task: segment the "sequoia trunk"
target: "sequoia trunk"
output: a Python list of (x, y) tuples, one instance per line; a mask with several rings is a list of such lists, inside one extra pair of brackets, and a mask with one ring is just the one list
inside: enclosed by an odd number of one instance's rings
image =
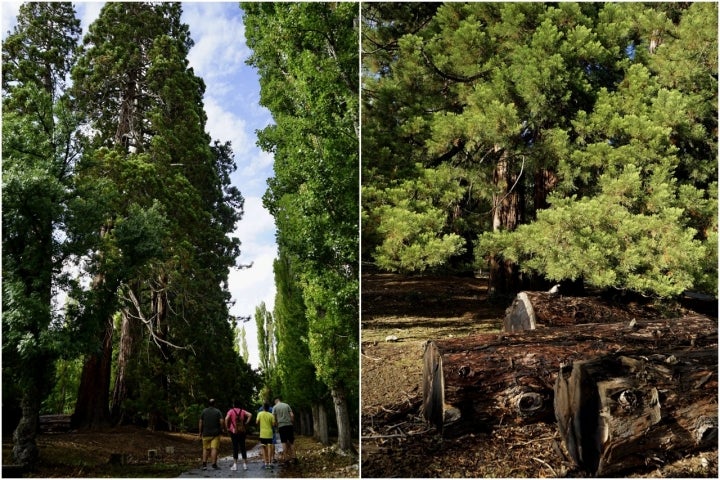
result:
[[(493, 177), (493, 181), (496, 193), (493, 194), (493, 231), (513, 231), (522, 222), (524, 199), (521, 172), (514, 169), (509, 154), (503, 150), (497, 162)], [(520, 288), (520, 282), (519, 269), (515, 263), (497, 256), (491, 256), (489, 260), (489, 284), (491, 293), (504, 295), (517, 292)]]

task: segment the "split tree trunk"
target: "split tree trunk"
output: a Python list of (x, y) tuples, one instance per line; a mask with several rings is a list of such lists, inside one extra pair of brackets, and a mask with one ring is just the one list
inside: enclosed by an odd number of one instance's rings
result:
[(491, 428), (495, 425), (510, 421), (522, 423), (554, 419), (553, 390), (560, 365), (621, 352), (663, 353), (681, 348), (702, 348), (717, 345), (717, 322), (705, 316), (697, 315), (679, 320), (640, 320), (633, 326), (626, 324), (589, 324), (569, 326), (561, 329), (543, 329), (507, 334), (486, 334), (427, 342), (424, 355), (423, 399), (423, 415), (442, 432), (446, 429), (455, 430)]
[(561, 368), (555, 387), (555, 411), (561, 436), (571, 457), (579, 467), (594, 475), (618, 474), (629, 469), (659, 461), (665, 463), (688, 454), (717, 444), (718, 407), (717, 400), (718, 378), (718, 352), (716, 347), (697, 351), (686, 350), (646, 355), (611, 354), (591, 360), (576, 361), (570, 366)]
[(124, 403), (127, 398), (132, 394), (132, 389), (130, 385), (129, 370), (130, 362), (134, 360), (135, 353), (141, 336), (141, 332), (136, 320), (131, 317), (128, 307), (121, 310), (122, 319), (117, 364), (117, 371), (113, 393), (111, 411), (111, 419), (113, 424), (122, 424), (125, 410)]

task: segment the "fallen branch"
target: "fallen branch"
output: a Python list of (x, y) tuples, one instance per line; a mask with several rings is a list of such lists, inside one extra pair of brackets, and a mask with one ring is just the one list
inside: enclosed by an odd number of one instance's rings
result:
[(552, 474), (553, 477), (558, 477), (558, 476), (552, 467), (546, 462), (536, 457), (530, 457), (534, 460), (542, 464), (548, 468)]
[(431, 431), (431, 428), (416, 432), (411, 432), (400, 434), (376, 435), (362, 436), (361, 439), (364, 440), (371, 440), (376, 439), (374, 440), (393, 438), (405, 438), (411, 436), (423, 435)]

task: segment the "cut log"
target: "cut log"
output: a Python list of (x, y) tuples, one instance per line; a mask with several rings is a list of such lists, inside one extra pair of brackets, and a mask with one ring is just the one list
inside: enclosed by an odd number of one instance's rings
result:
[(717, 322), (709, 317), (694, 315), (681, 319), (637, 321), (632, 326), (628, 324), (588, 324), (568, 326), (561, 329), (542, 329), (505, 334), (484, 334), (465, 337), (428, 341), (425, 345), (423, 375), (423, 416), (442, 433), (447, 429), (463, 431), (465, 427), (476, 430), (507, 422), (524, 423), (542, 421), (554, 421), (553, 391), (560, 365), (621, 352), (659, 353), (686, 348), (704, 348), (717, 345)]
[(633, 304), (624, 305), (614, 304), (600, 297), (565, 297), (547, 292), (525, 291), (519, 293), (506, 311), (503, 328), (505, 332), (511, 332), (534, 329), (543, 326), (552, 327), (591, 323), (616, 323), (628, 322), (632, 319), (649, 319), (657, 317), (657, 313), (651, 308)]
[(42, 433), (68, 432), (71, 428), (71, 415), (55, 414), (57, 415), (39, 415), (39, 427)]
[(656, 463), (665, 463), (699, 450), (716, 448), (717, 444), (718, 398), (718, 353), (716, 347), (697, 351), (686, 350), (646, 355), (611, 354), (590, 360), (575, 361), (572, 365), (561, 368), (555, 386), (555, 412), (561, 437), (568, 452), (577, 465), (593, 475), (615, 475), (636, 467)]

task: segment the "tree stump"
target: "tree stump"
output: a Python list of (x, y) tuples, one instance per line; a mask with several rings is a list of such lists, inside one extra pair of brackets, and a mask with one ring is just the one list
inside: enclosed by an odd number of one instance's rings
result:
[(556, 417), (563, 442), (573, 461), (581, 468), (594, 475), (618, 474), (629, 469), (654, 463), (666, 463), (693, 452), (717, 447), (718, 393), (718, 353), (715, 347), (696, 351), (686, 350), (645, 355), (629, 354), (610, 354), (590, 360), (580, 360), (561, 368), (554, 388)]
[(507, 310), (504, 322), (504, 332), (511, 332), (536, 329), (537, 322), (535, 312), (527, 292), (520, 292)]
[(526, 291), (519, 293), (506, 311), (503, 327), (505, 332), (511, 332), (536, 329), (541, 326), (552, 327), (591, 323), (617, 323), (628, 322), (632, 319), (649, 319), (657, 317), (657, 313), (651, 308), (632, 303), (626, 305), (614, 304), (600, 297), (567, 297), (546, 292)]
[(506, 334), (484, 334), (426, 342), (423, 361), (423, 401), (422, 412), (426, 420), (443, 433), (447, 430), (487, 429), (504, 422), (524, 423), (542, 421), (554, 421), (554, 387), (560, 365), (622, 352), (662, 353), (684, 348), (703, 348), (717, 345), (717, 322), (705, 316), (695, 315), (680, 319), (637, 321), (632, 324), (583, 324), (554, 329), (539, 329)]

